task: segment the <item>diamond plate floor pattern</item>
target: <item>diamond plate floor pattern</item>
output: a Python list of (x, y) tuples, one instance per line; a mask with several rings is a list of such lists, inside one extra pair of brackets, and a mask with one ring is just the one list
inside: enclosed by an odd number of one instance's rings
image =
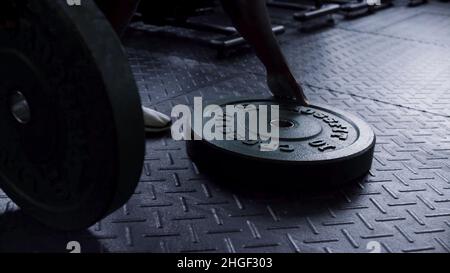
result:
[[(126, 206), (84, 232), (62, 233), (51, 231), (26, 216), (0, 191), (0, 251), (64, 251), (68, 241), (79, 240), (84, 251), (95, 252), (367, 252), (367, 243), (378, 241), (385, 252), (450, 252), (450, 52), (448, 47), (450, 4), (433, 2), (416, 8), (408, 8), (401, 4), (373, 15), (347, 21), (339, 17), (335, 27), (309, 34), (300, 34), (293, 23), (288, 25), (287, 32), (280, 39), (296, 75), (305, 85), (307, 94), (312, 102), (328, 104), (357, 114), (372, 125), (377, 135), (375, 158), (370, 174), (356, 185), (333, 191), (310, 193), (304, 192), (271, 194), (256, 188), (251, 193), (239, 191), (213, 181), (201, 173), (187, 157), (183, 143), (172, 141), (169, 136), (154, 137), (148, 140), (143, 176), (137, 190)], [(176, 104), (191, 104), (194, 96), (202, 96), (209, 101), (224, 97), (268, 94), (264, 81), (264, 69), (248, 49), (224, 59), (217, 59), (214, 51), (191, 40), (154, 34), (163, 30), (147, 29), (141, 26), (130, 32), (126, 42), (131, 64), (145, 105), (167, 112)], [(278, 183), (296, 183), (296, 178)]]

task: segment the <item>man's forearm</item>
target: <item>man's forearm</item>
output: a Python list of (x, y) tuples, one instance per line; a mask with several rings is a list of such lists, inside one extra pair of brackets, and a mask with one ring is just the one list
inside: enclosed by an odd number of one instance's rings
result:
[(221, 0), (222, 5), (243, 37), (253, 46), (259, 58), (264, 64), (269, 72), (282, 72), (288, 69), (287, 63), (281, 51), (275, 36), (272, 30), (272, 27), (267, 10), (265, 0)]

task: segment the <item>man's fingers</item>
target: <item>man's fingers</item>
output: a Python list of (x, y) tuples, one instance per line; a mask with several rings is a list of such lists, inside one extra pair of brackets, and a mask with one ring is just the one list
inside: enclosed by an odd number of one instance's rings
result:
[(267, 80), (268, 85), (270, 90), (274, 96), (278, 98), (283, 99), (291, 100), (295, 102), (299, 105), (308, 106), (309, 104), (304, 93), (302, 88), (293, 77), (291, 79), (285, 75), (274, 75), (269, 74)]
[(296, 93), (296, 97), (298, 101), (299, 101), (302, 106), (309, 106), (309, 103), (305, 95), (303, 90), (299, 84), (299, 87), (300, 91)]

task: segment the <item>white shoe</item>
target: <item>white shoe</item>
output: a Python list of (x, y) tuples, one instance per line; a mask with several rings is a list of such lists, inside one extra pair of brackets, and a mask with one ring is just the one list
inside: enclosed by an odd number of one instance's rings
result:
[(172, 122), (170, 117), (162, 113), (156, 111), (152, 109), (144, 107), (142, 107), (144, 117), (145, 131), (148, 132), (161, 132), (170, 129), (170, 128)]

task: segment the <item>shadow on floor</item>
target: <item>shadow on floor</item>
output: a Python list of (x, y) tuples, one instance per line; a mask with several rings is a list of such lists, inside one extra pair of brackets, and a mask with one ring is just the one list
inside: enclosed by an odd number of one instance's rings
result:
[(76, 232), (64, 232), (58, 231), (48, 228), (37, 222), (29, 216), (25, 214), (20, 210), (0, 214), (0, 252), (7, 252), (11, 253), (22, 252), (29, 252), (33, 253), (42, 252), (70, 253), (73, 249), (69, 242), (79, 243), (81, 247), (81, 252), (105, 252), (103, 247), (88, 230)]

